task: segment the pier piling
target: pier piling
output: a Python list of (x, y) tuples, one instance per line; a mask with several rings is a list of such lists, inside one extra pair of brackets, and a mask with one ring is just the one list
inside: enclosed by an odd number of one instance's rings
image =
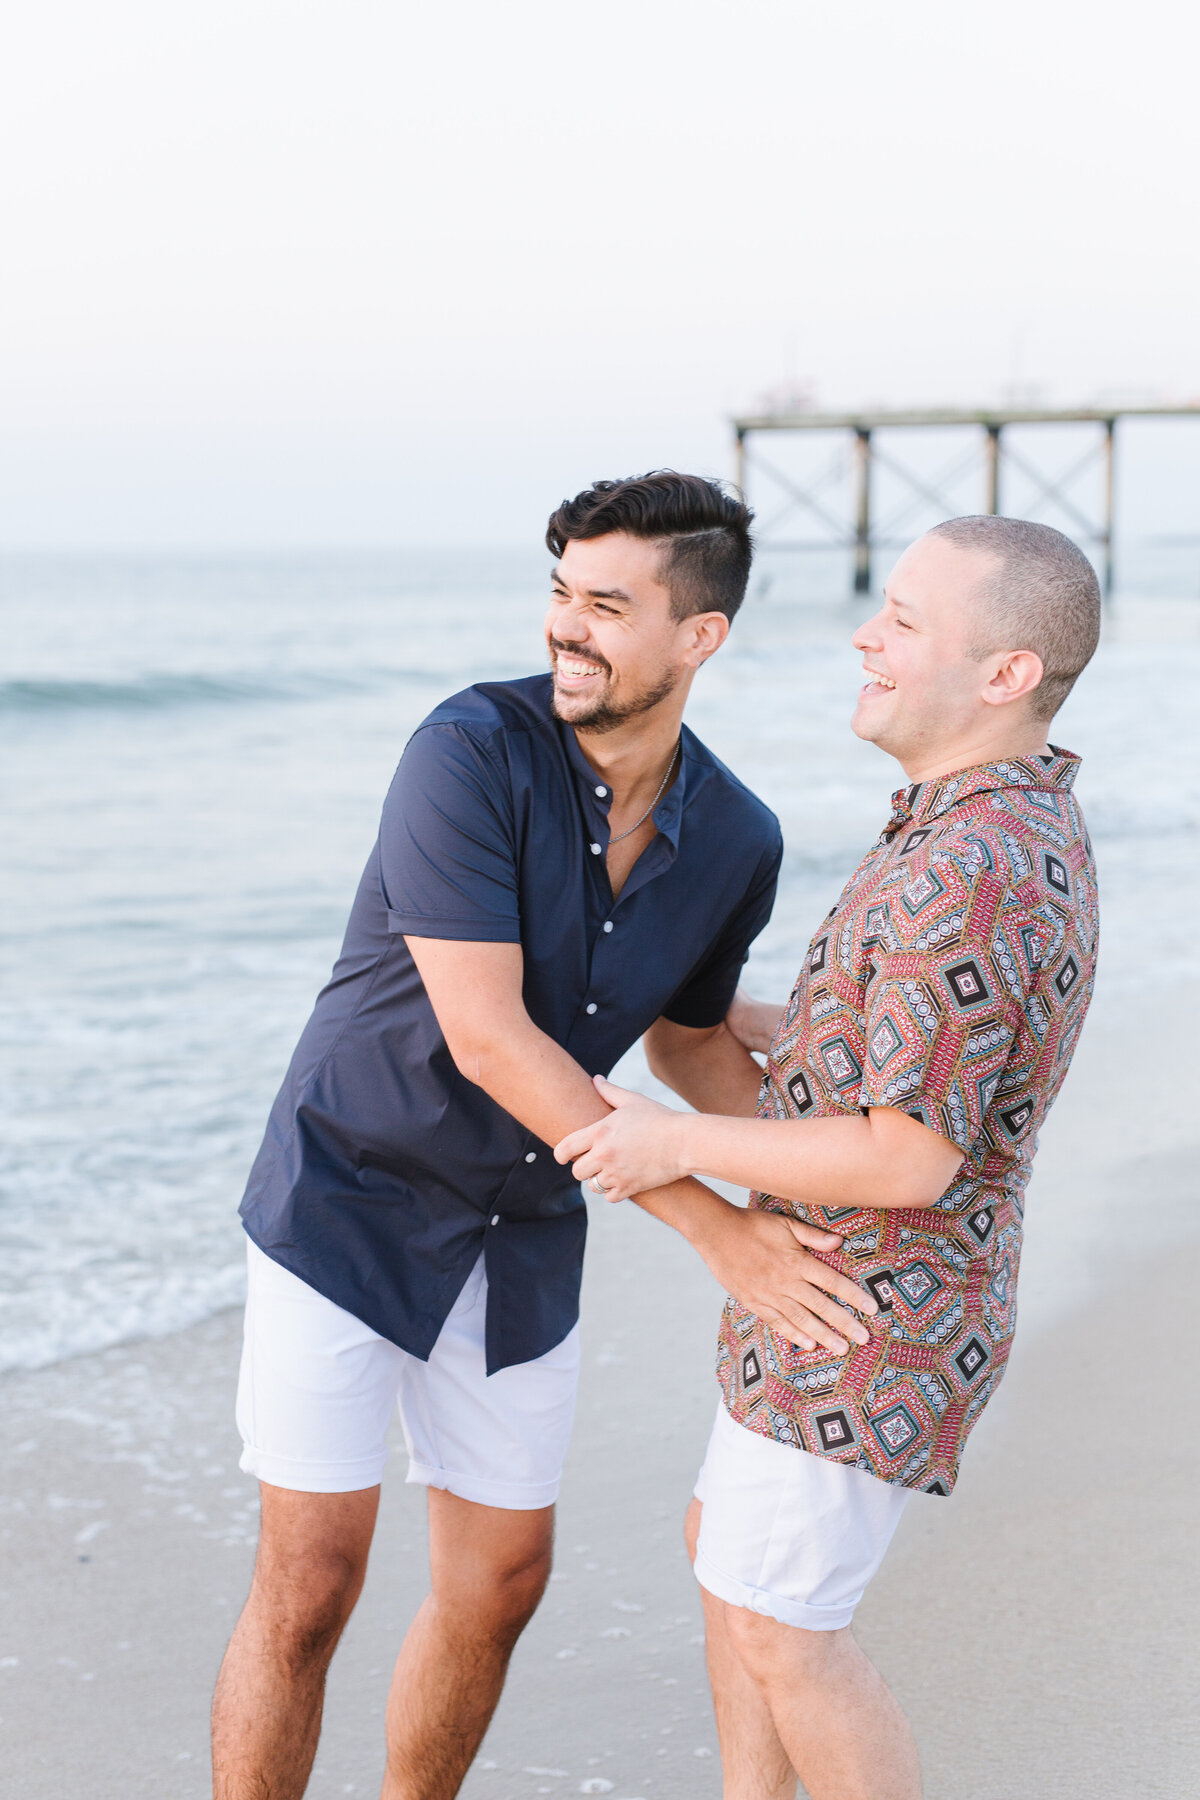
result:
[[(845, 549), (852, 554), (854, 594), (870, 592), (874, 550), (897, 545), (897, 540), (875, 531), (873, 473), (877, 462), (905, 483), (920, 504), (942, 508), (942, 516), (953, 516), (961, 509), (939, 489), (878, 448), (879, 431), (970, 426), (982, 431), (983, 469), (982, 511), (995, 515), (1001, 511), (1004, 467), (1010, 466), (1038, 484), (1027, 516), (1034, 516), (1046, 501), (1058, 508), (1078, 542), (1097, 550), (1104, 595), (1113, 593), (1116, 539), (1115, 446), (1117, 421), (1128, 417), (1200, 419), (1200, 404), (1060, 409), (1037, 408), (925, 409), (840, 413), (793, 411), (768, 412), (734, 419), (737, 486), (745, 493), (751, 472), (758, 469), (787, 494), (786, 514), (799, 509), (825, 526), (829, 536), (774, 546), (792, 549)], [(756, 458), (751, 439), (767, 433), (821, 432), (853, 435), (851, 516), (843, 524), (816, 490), (845, 477), (835, 469), (807, 489), (789, 474)], [(1064, 474), (1049, 479), (1003, 436), (1009, 426), (1098, 425), (1100, 441)], [(1097, 448), (1102, 461), (1102, 519), (1082, 509), (1067, 490), (1090, 466), (1094, 471)]]

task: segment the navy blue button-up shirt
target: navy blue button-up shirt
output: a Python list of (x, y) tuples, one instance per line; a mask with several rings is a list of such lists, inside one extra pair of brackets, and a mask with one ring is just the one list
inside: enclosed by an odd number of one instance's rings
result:
[(297, 1046), (241, 1204), (245, 1229), (266, 1254), (401, 1348), (426, 1359), (482, 1248), (488, 1281), (487, 1372), (538, 1357), (563, 1339), (576, 1318), (587, 1210), (578, 1186), (543, 1143), (456, 1069), (403, 936), (522, 944), (525, 1003), (531, 1019), (591, 1073), (605, 1073), (660, 1015), (685, 1026), (708, 1027), (723, 1018), (751, 943), (770, 916), (782, 847), (777, 819), (685, 728), (677, 780), (654, 810), (657, 835), (637, 861), (615, 903), (605, 866), (611, 794), (581, 753), (572, 729), (553, 718), (550, 675), (471, 687), (438, 707), (412, 736), (384, 804), (380, 833), (358, 889), (340, 957)]

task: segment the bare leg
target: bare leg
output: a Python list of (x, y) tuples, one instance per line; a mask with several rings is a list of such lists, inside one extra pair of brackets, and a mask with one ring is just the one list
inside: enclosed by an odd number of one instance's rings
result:
[[(922, 1800), (917, 1748), (906, 1718), (880, 1676), (846, 1628), (838, 1631), (805, 1631), (709, 1597), (711, 1607), (723, 1611), (729, 1647), (766, 1702), (781, 1744), (813, 1800)], [(726, 1789), (749, 1798), (771, 1794), (771, 1789)]]
[[(776, 1730), (765, 1697), (742, 1663), (729, 1633), (725, 1607), (703, 1588), (700, 1589), (705, 1615), (706, 1656), (724, 1772), (724, 1800), (795, 1800), (796, 1774)], [(685, 1537), (689, 1558), (694, 1562), (702, 1512), (701, 1502), (693, 1497), (685, 1517)]]
[(252, 1588), (220, 1670), (213, 1706), (214, 1800), (300, 1800), (308, 1780), (320, 1731), (326, 1673), (336, 1645), (361, 1591), (378, 1506), (379, 1488), (329, 1495), (293, 1492), (263, 1483), (261, 1528)]
[(431, 1589), (407, 1635), (394, 1672), (387, 1710), (388, 1761), (380, 1800), (453, 1800), (473, 1759), (499, 1700), (512, 1650), (540, 1600), (550, 1573), (553, 1536), (553, 1508), (521, 1511), (480, 1506), (433, 1487), (429, 1491)]

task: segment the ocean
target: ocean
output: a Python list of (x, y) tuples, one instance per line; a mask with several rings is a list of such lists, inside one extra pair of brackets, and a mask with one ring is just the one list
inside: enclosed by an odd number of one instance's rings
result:
[[(0, 906), (0, 1369), (35, 1365), (190, 1324), (240, 1298), (244, 1266), (236, 1203), (291, 1047), (333, 959), (391, 773), (410, 731), (440, 699), (475, 680), (512, 677), (541, 669), (546, 560), (536, 554), (453, 552), (291, 557), (8, 558), (0, 562), (0, 757), (4, 798)], [(829, 567), (766, 560), (725, 650), (700, 675), (687, 717), (700, 736), (779, 813), (787, 854), (776, 915), (753, 954), (747, 985), (761, 994), (786, 993), (812, 930), (886, 817), (898, 770), (847, 730), (860, 663), (848, 640), (864, 605), (837, 598), (840, 583)], [(1103, 888), (1102, 983), (1154, 988), (1200, 972), (1192, 915), (1200, 838), (1200, 601), (1160, 593), (1126, 596), (1110, 609), (1101, 650), (1055, 727), (1054, 740), (1084, 755), (1079, 788), (1096, 840)], [(636, 1084), (646, 1078), (636, 1051), (617, 1074)]]

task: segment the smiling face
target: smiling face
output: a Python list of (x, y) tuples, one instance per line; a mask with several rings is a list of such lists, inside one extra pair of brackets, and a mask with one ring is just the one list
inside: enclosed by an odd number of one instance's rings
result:
[(672, 616), (670, 591), (660, 578), (664, 546), (620, 532), (596, 538), (568, 540), (554, 573), (545, 630), (554, 682), (555, 716), (581, 731), (607, 732), (661, 704), (689, 684), (696, 669), (721, 642), (729, 625), (721, 614), (705, 613), (678, 620)]
[(997, 703), (993, 678), (1001, 657), (982, 659), (972, 654), (972, 632), (979, 628), (973, 598), (995, 567), (995, 558), (930, 535), (918, 540), (903, 553), (887, 581), (883, 608), (854, 634), (853, 643), (862, 653), (865, 679), (852, 720), (854, 733), (895, 757), (913, 777), (944, 762), (953, 768), (957, 751), (970, 756), (969, 747), (989, 731)]

